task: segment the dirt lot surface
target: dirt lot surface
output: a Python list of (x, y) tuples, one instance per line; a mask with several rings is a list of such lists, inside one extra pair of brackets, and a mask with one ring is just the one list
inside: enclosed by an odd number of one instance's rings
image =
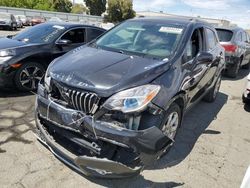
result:
[[(34, 127), (34, 107), (35, 95), (28, 93), (18, 93), (14, 91), (0, 91), (0, 187), (26, 187), (30, 188), (63, 187), (129, 187), (163, 187), (212, 188), (233, 188), (240, 187), (241, 182), (247, 168), (250, 164), (250, 107), (244, 106), (241, 101), (241, 96), (245, 82), (245, 78), (248, 72), (242, 70), (238, 79), (233, 80), (225, 78), (222, 82), (221, 90), (215, 103), (210, 104), (201, 102), (188, 112), (180, 129), (174, 146), (169, 153), (159, 161), (149, 167), (139, 176), (127, 179), (113, 180), (91, 179), (80, 175), (69, 168), (53, 156), (53, 154), (37, 141), (33, 133)], [(0, 36), (4, 34), (0, 30)]]

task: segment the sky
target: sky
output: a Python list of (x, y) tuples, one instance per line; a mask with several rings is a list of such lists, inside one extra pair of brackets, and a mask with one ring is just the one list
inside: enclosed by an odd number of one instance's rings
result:
[[(237, 24), (241, 27), (250, 29), (250, 0), (133, 0), (134, 10), (137, 11), (158, 11), (156, 12), (162, 11), (166, 13), (181, 15), (188, 16), (198, 16), (212, 18), (221, 19), (225, 19)], [(84, 0), (75, 0), (76, 3), (82, 3)]]

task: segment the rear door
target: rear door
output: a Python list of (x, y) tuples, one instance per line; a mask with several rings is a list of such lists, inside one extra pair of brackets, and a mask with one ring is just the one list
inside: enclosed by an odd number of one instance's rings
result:
[(244, 41), (243, 40), (243, 33), (240, 29), (240, 31), (238, 31), (236, 36), (235, 41), (237, 43), (238, 49), (237, 57), (239, 57), (244, 56), (244, 55), (246, 51), (246, 46)]
[(245, 52), (243, 60), (242, 65), (248, 64), (250, 61), (250, 42), (249, 35), (245, 32), (243, 32), (243, 42), (245, 46)]
[(209, 67), (209, 71), (207, 74), (207, 79), (206, 79), (204, 84), (207, 85), (211, 84), (216, 73), (218, 69), (218, 66), (223, 66), (224, 56), (224, 50), (220, 44), (219, 41), (218, 37), (216, 33), (213, 29), (207, 27), (205, 28), (206, 34), (206, 48), (207, 52), (213, 55), (213, 60), (210, 65), (209, 63), (207, 66)]

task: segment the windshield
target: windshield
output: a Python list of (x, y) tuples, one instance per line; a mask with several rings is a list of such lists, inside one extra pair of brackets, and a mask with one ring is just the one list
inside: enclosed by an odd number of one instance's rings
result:
[(3, 19), (10, 19), (10, 15), (8, 14), (0, 13), (0, 18)]
[(49, 43), (57, 39), (65, 30), (66, 29), (62, 26), (56, 25), (40, 24), (42, 25), (38, 25), (24, 31), (19, 34), (18, 34), (11, 39), (22, 41), (28, 43)]
[(216, 29), (217, 31), (218, 36), (220, 41), (223, 42), (227, 42), (231, 41), (233, 34), (233, 32), (229, 30), (223, 29)]
[(96, 47), (104, 48), (107, 50), (116, 51), (122, 53), (128, 53), (145, 56), (157, 58), (168, 58), (172, 55), (176, 48), (179, 42), (183, 32), (183, 28), (179, 26), (176, 26), (158, 23), (138, 21), (129, 21), (123, 23), (107, 33), (100, 38), (96, 43)]

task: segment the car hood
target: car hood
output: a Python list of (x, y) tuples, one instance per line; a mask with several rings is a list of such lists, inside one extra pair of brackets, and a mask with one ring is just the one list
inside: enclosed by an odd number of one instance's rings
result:
[(169, 68), (169, 63), (163, 61), (135, 56), (128, 55), (85, 46), (82, 46), (68, 53), (55, 61), (49, 67), (48, 72), (52, 78), (69, 86), (94, 92), (103, 97), (107, 97), (121, 90), (148, 83), (164, 72)]
[(7, 38), (1, 38), (0, 41), (0, 50), (3, 49), (13, 48), (27, 45), (26, 43), (19, 41)]
[[(19, 49), (20, 47), (20, 51), (22, 46), (22, 49), (27, 48), (28, 52), (30, 48), (30, 46), (36, 46), (38, 48), (47, 44), (37, 43), (27, 43), (20, 41), (7, 38), (0, 38), (0, 50), (8, 49), (12, 48), (10, 49)], [(21, 53), (25, 52), (27, 51), (21, 51)]]

